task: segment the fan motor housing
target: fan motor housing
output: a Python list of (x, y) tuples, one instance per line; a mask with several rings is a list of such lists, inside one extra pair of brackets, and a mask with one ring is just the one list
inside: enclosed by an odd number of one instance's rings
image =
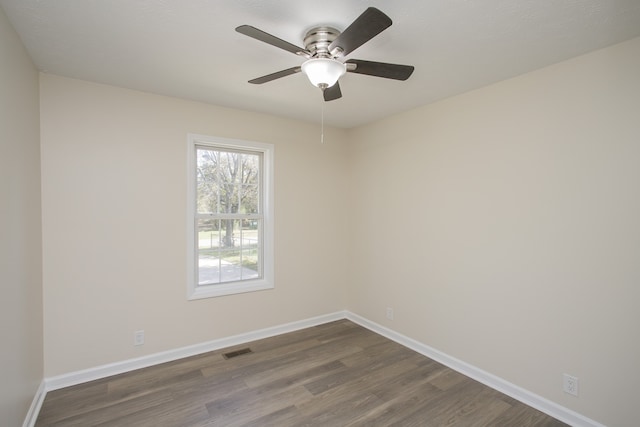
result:
[(334, 58), (329, 51), (329, 45), (340, 35), (340, 31), (334, 28), (325, 26), (321, 26), (319, 27), (315, 27), (309, 30), (306, 34), (303, 41), (305, 46), (305, 49), (310, 52), (312, 58)]

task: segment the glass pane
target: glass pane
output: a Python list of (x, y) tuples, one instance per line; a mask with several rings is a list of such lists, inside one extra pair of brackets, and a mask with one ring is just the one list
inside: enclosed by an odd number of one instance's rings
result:
[(261, 277), (260, 259), (261, 249), (260, 235), (261, 227), (261, 220), (250, 219), (241, 221), (242, 227), (242, 235), (241, 233), (242, 245), (241, 262), (243, 269), (243, 279), (256, 278)]
[(220, 283), (220, 264), (219, 249), (221, 245), (220, 238), (220, 220), (204, 220), (202, 219), (198, 221), (197, 233), (198, 251), (198, 285), (203, 285), (216, 283)]
[(218, 213), (218, 190), (217, 186), (214, 182), (202, 181), (198, 181), (197, 188), (197, 213)]
[(248, 184), (257, 185), (259, 182), (260, 160), (260, 156), (256, 154), (242, 154), (242, 184)]
[(239, 195), (240, 173), (241, 166), (240, 162), (242, 154), (233, 152), (219, 152), (220, 165), (218, 179), (220, 190), (220, 213), (239, 213)]
[(215, 220), (199, 219), (198, 224), (198, 246), (199, 250), (198, 269), (198, 284), (203, 285), (252, 279), (261, 277), (260, 257), (261, 251), (260, 233), (261, 227), (261, 220), (235, 220), (231, 219)]
[(241, 191), (241, 213), (248, 214), (252, 214), (259, 213), (258, 196), (258, 185), (243, 185)]
[(219, 166), (219, 152), (212, 150), (198, 148), (196, 152), (197, 154), (197, 173), (196, 177), (197, 187), (197, 209), (198, 213), (218, 213), (219, 186), (217, 177)]
[(242, 154), (242, 178), (240, 192), (241, 196), (240, 200), (241, 208), (241, 213), (251, 214), (260, 212), (259, 199), (259, 183), (261, 158), (259, 155), (249, 154)]

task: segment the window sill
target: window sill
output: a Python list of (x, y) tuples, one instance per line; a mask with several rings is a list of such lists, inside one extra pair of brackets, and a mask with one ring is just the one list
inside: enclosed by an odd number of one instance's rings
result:
[(194, 289), (190, 289), (188, 296), (188, 300), (193, 300), (216, 297), (243, 293), (274, 289), (273, 283), (268, 282), (265, 280), (254, 280), (256, 281), (244, 282), (236, 282), (199, 286)]

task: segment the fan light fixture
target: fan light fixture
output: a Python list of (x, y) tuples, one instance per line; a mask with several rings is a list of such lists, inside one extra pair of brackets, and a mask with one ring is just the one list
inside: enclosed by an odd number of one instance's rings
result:
[(301, 67), (302, 72), (306, 74), (312, 84), (324, 90), (335, 85), (339, 78), (346, 73), (346, 68), (345, 64), (334, 59), (326, 58), (312, 58), (303, 63)]

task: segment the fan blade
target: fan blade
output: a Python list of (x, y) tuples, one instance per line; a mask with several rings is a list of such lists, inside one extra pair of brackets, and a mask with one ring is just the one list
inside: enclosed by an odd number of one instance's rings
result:
[(301, 66), (297, 66), (287, 69), (283, 70), (267, 75), (250, 80), (249, 83), (256, 84), (261, 84), (269, 82), (276, 79), (280, 78), (300, 72), (301, 72)]
[(345, 56), (359, 47), (392, 25), (392, 21), (389, 17), (379, 10), (370, 6), (348, 27), (330, 44), (329, 49), (332, 55), (339, 56)]
[(336, 82), (332, 87), (326, 88), (323, 92), (323, 96), (325, 101), (330, 101), (338, 99), (342, 97), (342, 95), (340, 87), (339, 82)]
[(347, 71), (350, 72), (398, 80), (406, 80), (410, 77), (414, 70), (413, 66), (402, 65), (360, 60), (354, 60), (347, 60), (345, 64), (356, 64), (355, 70), (351, 67), (347, 66)]
[(266, 43), (298, 55), (306, 57), (310, 57), (311, 53), (304, 49), (256, 28), (248, 25), (242, 25), (236, 28), (236, 31), (240, 33)]

